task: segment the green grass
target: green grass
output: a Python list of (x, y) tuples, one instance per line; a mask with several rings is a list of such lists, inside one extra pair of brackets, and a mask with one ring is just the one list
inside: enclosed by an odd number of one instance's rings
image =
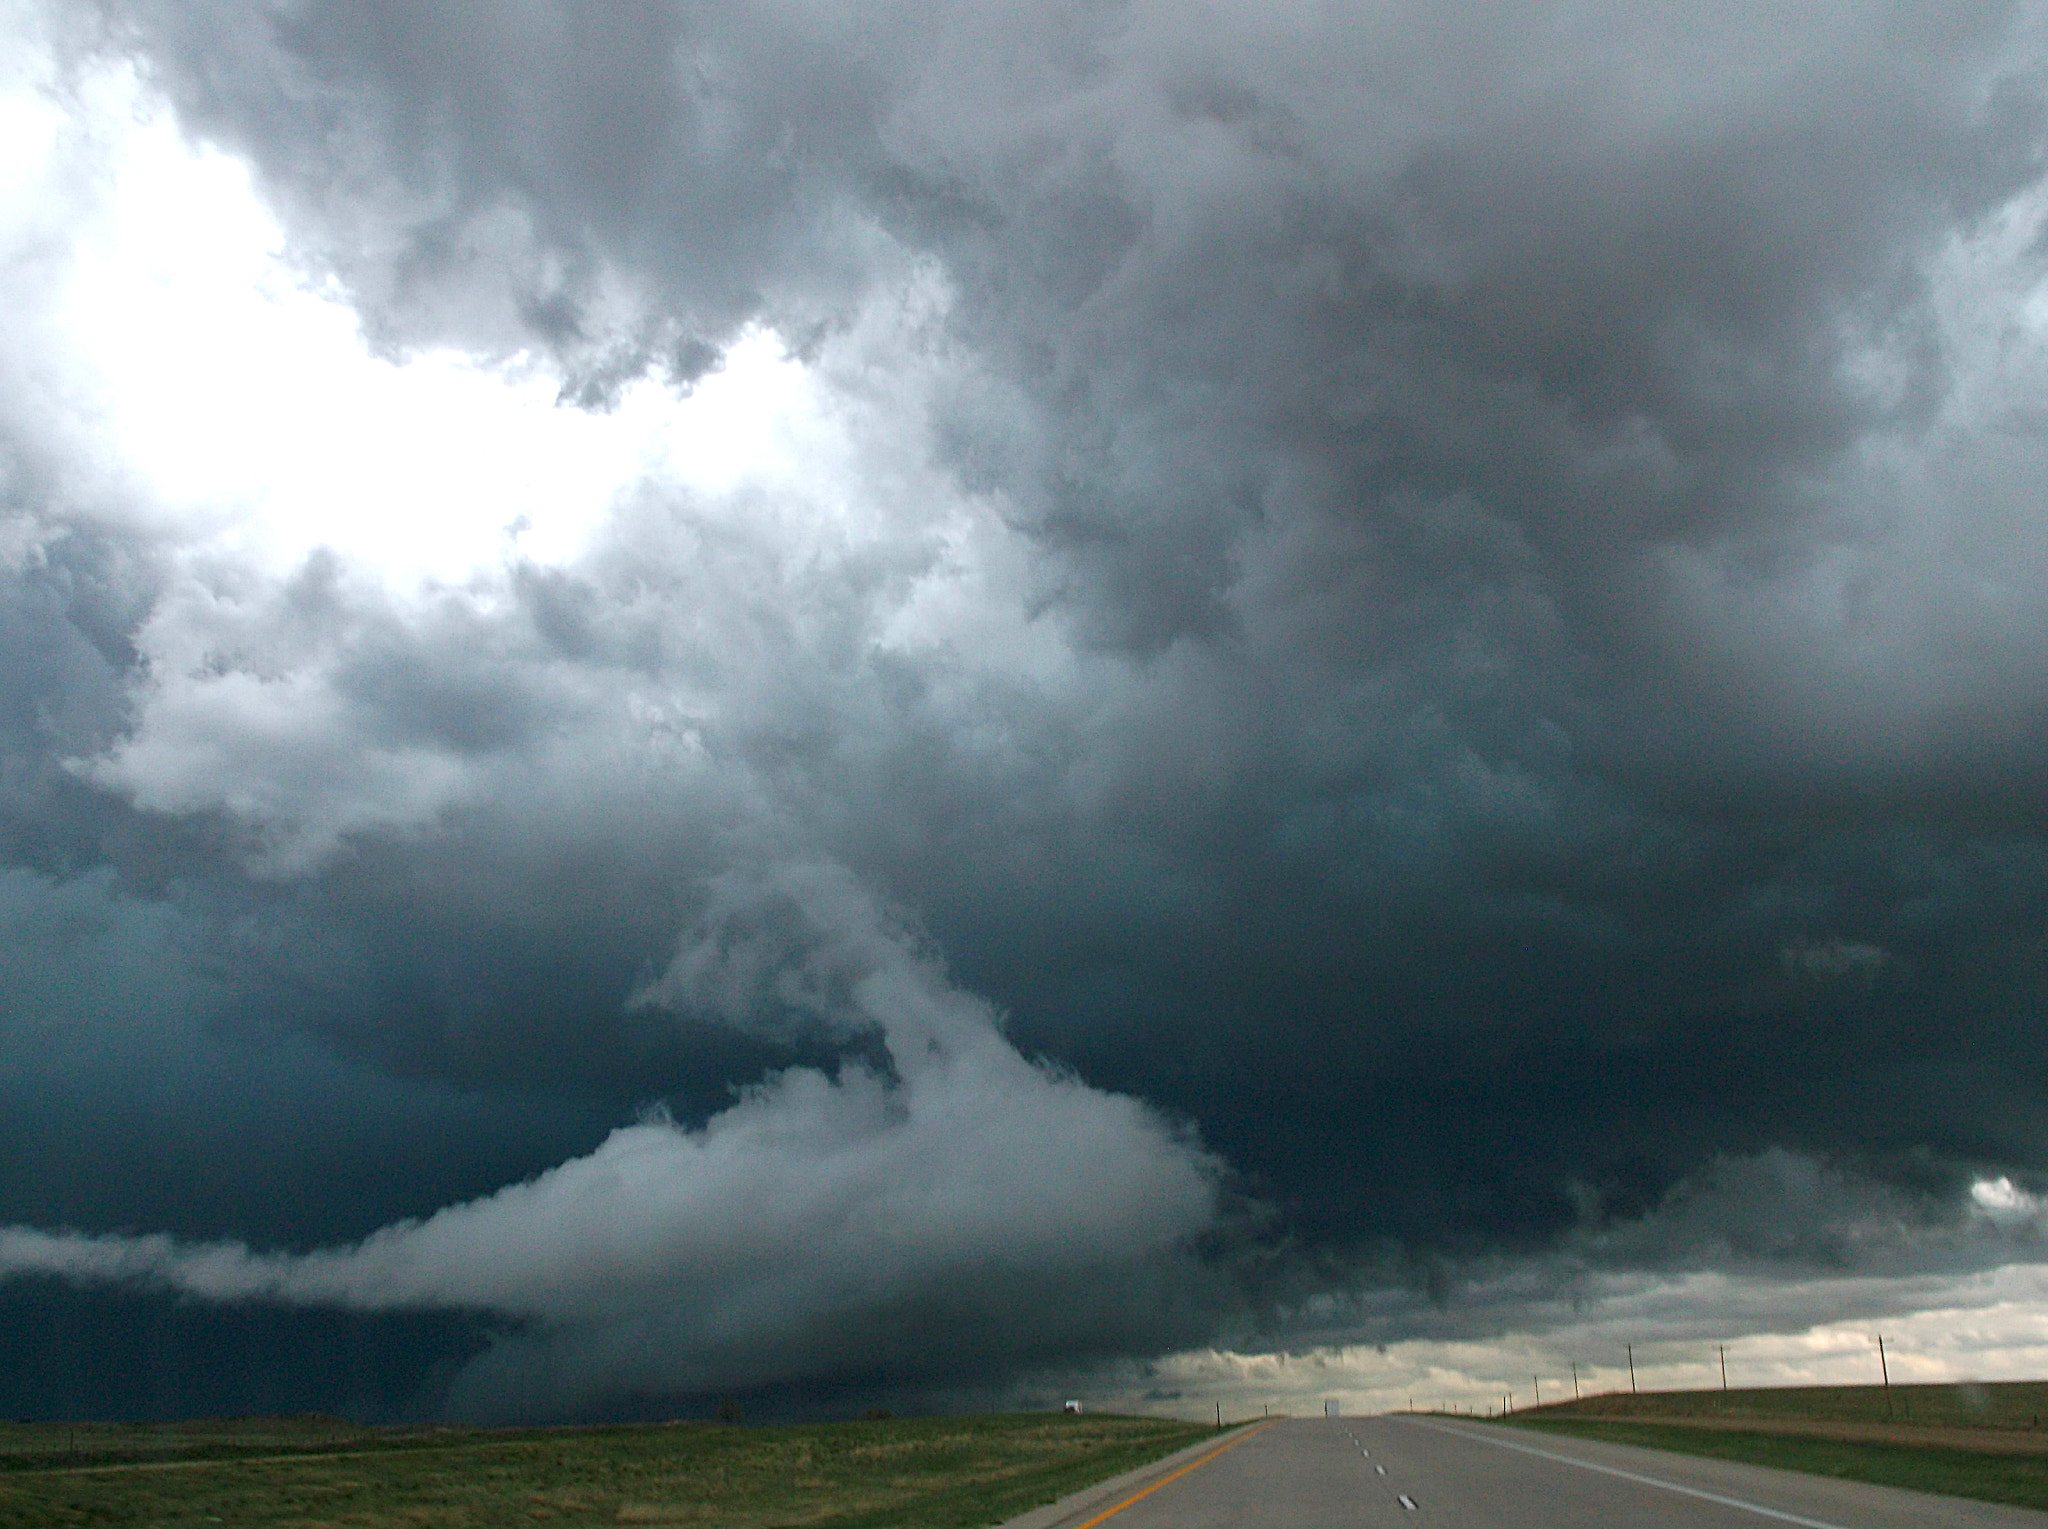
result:
[(1949, 1384), (1892, 1385), (1888, 1402), (1881, 1386), (1835, 1386), (1608, 1394), (1547, 1406), (1535, 1415), (1547, 1418), (1580, 1416), (1653, 1420), (1707, 1419), (1879, 1423), (1890, 1421), (1932, 1426), (2035, 1430), (2048, 1420), (2048, 1381)]
[(1513, 1420), (1516, 1427), (1736, 1461), (1925, 1492), (2048, 1510), (2048, 1456), (1982, 1452), (1965, 1449), (1689, 1427), (1681, 1423), (1606, 1421), (1584, 1418), (1522, 1418)]
[(492, 1432), (441, 1430), (365, 1431), (322, 1419), (257, 1420), (166, 1429), (81, 1424), (75, 1465), (61, 1425), (0, 1425), (0, 1516), (4, 1529), (67, 1529), (71, 1526), (347, 1526), (351, 1529), (662, 1524), (722, 1529), (944, 1529), (994, 1523), (1213, 1434), (1204, 1426), (1152, 1419), (1036, 1414), (784, 1427), (727, 1427), (704, 1424)]
[(319, 1414), (288, 1417), (211, 1419), (164, 1423), (87, 1422), (83, 1423), (0, 1423), (0, 1472), (75, 1466), (185, 1459), (226, 1458), (269, 1453), (324, 1452), (376, 1443), (388, 1446), (412, 1438), (428, 1439), (447, 1430), (368, 1428)]

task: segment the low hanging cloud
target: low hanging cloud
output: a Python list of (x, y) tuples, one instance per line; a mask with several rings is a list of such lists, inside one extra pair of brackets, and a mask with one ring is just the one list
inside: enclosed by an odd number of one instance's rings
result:
[[(771, 1384), (915, 1365), (933, 1319), (964, 1315), (1013, 1360), (1151, 1326), (1141, 1310), (1156, 1282), (1219, 1217), (1220, 1166), (1196, 1141), (1138, 1100), (1099, 1090), (1013, 1049), (988, 1004), (950, 984), (841, 870), (808, 864), (725, 886), (710, 919), (640, 1000), (655, 1005), (722, 990), (721, 1005), (737, 1020), (777, 1003), (880, 1042), (877, 1058), (843, 1062), (835, 1076), (798, 1066), (759, 1082), (697, 1130), (658, 1114), (616, 1131), (595, 1151), (480, 1199), (385, 1227), (352, 1245), (291, 1254), (153, 1235), (91, 1235), (16, 1227), (0, 1231), (0, 1274), (43, 1274), (78, 1282), (144, 1282), (209, 1302), (258, 1301), (370, 1311), (461, 1309), (492, 1313), (522, 1325), (457, 1380), (452, 1407), (497, 1414), (732, 1384)], [(770, 968), (759, 957), (775, 941), (785, 945)]]

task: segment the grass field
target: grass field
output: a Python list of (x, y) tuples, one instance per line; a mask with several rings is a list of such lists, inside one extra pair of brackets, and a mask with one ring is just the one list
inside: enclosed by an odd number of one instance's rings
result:
[(695, 1423), (630, 1427), (501, 1431), (358, 1429), (332, 1419), (263, 1419), (166, 1427), (99, 1425), (0, 1424), (0, 1526), (17, 1529), (69, 1526), (269, 1526), (436, 1529), (447, 1526), (664, 1524), (724, 1529), (938, 1529), (994, 1523), (1214, 1433), (1204, 1426), (1139, 1418), (1033, 1414), (781, 1427), (737, 1427)]
[(2048, 1381), (1892, 1386), (1888, 1396), (1881, 1386), (1833, 1386), (1606, 1394), (1519, 1413), (1517, 1417), (1564, 1418), (1577, 1416), (1653, 1420), (1768, 1420), (1782, 1422), (1906, 1423), (1953, 1428), (2037, 1431), (2048, 1418)]
[(1517, 1426), (2039, 1509), (2048, 1508), (2048, 1382), (2011, 1382), (1979, 1384), (1892, 1386), (1888, 1400), (1882, 1387), (1819, 1387), (1604, 1395), (1518, 1412), (1508, 1420)]

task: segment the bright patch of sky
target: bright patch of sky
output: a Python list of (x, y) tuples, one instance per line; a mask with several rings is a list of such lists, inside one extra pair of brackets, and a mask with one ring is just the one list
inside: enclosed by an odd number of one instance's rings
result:
[[(651, 380), (628, 386), (615, 409), (601, 414), (559, 405), (560, 376), (528, 354), (493, 365), (447, 349), (390, 357), (374, 354), (342, 289), (291, 260), (284, 234), (237, 158), (191, 141), (128, 68), (91, 74), (68, 103), (20, 68), (0, 101), (1, 251), (16, 285), (40, 275), (48, 295), (37, 336), (13, 336), (35, 354), (43, 410), (64, 416), (88, 463), (74, 488), (95, 513), (142, 517), (146, 528), (194, 551), (276, 576), (322, 547), (397, 587), (464, 580), (511, 557), (556, 564), (577, 556), (623, 491), (652, 476), (715, 493), (784, 476), (830, 432), (808, 373), (770, 332), (748, 333), (686, 398)], [(58, 215), (84, 195), (95, 203), (83, 220)]]
[[(1430, 1341), (1322, 1346), (1286, 1353), (1201, 1350), (1170, 1356), (1151, 1366), (1146, 1385), (1106, 1396), (1104, 1404), (1202, 1418), (1220, 1401), (1226, 1417), (1279, 1413), (1314, 1416), (1330, 1398), (1353, 1416), (1407, 1408), (1497, 1412), (1505, 1396), (1518, 1408), (1532, 1404), (1540, 1387), (1545, 1403), (1604, 1392), (1712, 1389), (1721, 1385), (1724, 1356), (1728, 1386), (1878, 1385), (1887, 1371), (1893, 1384), (2035, 1379), (2048, 1372), (2048, 1264), (2014, 1264), (1972, 1275), (1950, 1278), (1751, 1281), (1704, 1273), (1672, 1281), (1616, 1279), (1596, 1314), (1542, 1332), (1509, 1334), (1492, 1341)], [(1758, 1317), (1774, 1308), (1857, 1313), (1791, 1331), (1759, 1330)]]
[(1974, 1205), (1985, 1214), (1999, 1220), (2020, 1220), (2039, 1216), (2043, 1203), (2041, 1198), (2015, 1185), (2009, 1177), (2002, 1175), (1994, 1179), (1977, 1180), (1972, 1186), (1971, 1198)]

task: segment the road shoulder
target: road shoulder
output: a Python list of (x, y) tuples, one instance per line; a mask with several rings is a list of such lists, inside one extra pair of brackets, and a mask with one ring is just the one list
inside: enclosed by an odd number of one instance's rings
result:
[(1005, 1521), (996, 1529), (1067, 1529), (1115, 1506), (1120, 1501), (1186, 1467), (1265, 1420), (1258, 1420), (1238, 1425), (1202, 1439), (1160, 1459), (1105, 1480)]
[(2031, 1509), (1781, 1469), (1775, 1467), (1550, 1433), (1435, 1418), (1402, 1418), (1410, 1426), (1438, 1429), (1499, 1447), (1648, 1479), (1687, 1491), (1735, 1498), (1778, 1518), (1834, 1526), (1912, 1525), (1914, 1529), (2048, 1529), (2048, 1515)]

